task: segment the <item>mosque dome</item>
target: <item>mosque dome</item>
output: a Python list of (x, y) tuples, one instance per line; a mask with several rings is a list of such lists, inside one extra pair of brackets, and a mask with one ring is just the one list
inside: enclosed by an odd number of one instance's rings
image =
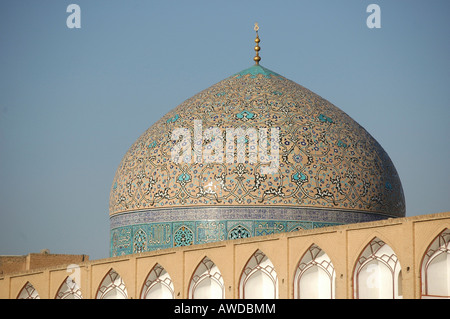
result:
[(113, 181), (110, 196), (111, 256), (182, 246), (334, 225), (369, 221), (405, 216), (405, 203), (401, 183), (390, 157), (369, 133), (339, 108), (302, 86), (260, 65), (255, 56), (256, 64), (223, 80), (188, 99), (163, 117), (143, 133), (127, 152), (120, 163)]

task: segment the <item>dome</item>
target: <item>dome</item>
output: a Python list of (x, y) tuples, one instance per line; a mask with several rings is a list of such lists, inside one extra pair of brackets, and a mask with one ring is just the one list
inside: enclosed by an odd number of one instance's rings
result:
[(369, 133), (339, 108), (302, 86), (256, 63), (251, 67), (235, 74), (193, 96), (168, 113), (140, 136), (123, 157), (115, 175), (110, 195), (111, 256), (189, 245), (334, 225), (369, 221), (405, 216), (405, 203), (401, 183), (394, 165), (385, 151)]

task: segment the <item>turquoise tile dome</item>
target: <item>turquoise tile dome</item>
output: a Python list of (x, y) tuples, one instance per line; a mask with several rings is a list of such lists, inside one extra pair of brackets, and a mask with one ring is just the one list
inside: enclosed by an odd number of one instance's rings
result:
[[(145, 251), (271, 234), (325, 226), (368, 221), (405, 216), (405, 202), (401, 182), (392, 161), (380, 145), (367, 131), (341, 110), (321, 97), (300, 85), (262, 66), (257, 64), (223, 80), (188, 99), (168, 113), (143, 133), (125, 154), (118, 168), (112, 184), (110, 199), (111, 256), (137, 253)], [(237, 156), (230, 162), (224, 154), (213, 151), (217, 156), (214, 162), (195, 160), (175, 162), (172, 155), (173, 148), (181, 142), (171, 137), (176, 128), (184, 128), (191, 137), (192, 145), (186, 148), (194, 155), (196, 149), (207, 150), (214, 149), (213, 145), (222, 145), (225, 152), (230, 145), (238, 147), (238, 140), (226, 145), (226, 129), (266, 129), (269, 137), (264, 143), (260, 134), (259, 144), (252, 144), (251, 135), (245, 135), (245, 160), (241, 162)], [(252, 146), (262, 147), (265, 143), (272, 157), (270, 145), (278, 145), (278, 164), (273, 171), (263, 173), (263, 165)], [(194, 138), (196, 132), (195, 121), (202, 121), (201, 143), (196, 146)], [(210, 136), (205, 133), (208, 128), (217, 128), (222, 135)], [(270, 129), (276, 129), (280, 134), (270, 137)], [(250, 161), (253, 153), (259, 161)]]

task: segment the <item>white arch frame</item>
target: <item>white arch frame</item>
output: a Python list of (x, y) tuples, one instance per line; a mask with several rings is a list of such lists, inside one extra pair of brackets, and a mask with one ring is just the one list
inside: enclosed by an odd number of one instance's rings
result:
[[(111, 268), (105, 276), (101, 282), (97, 291), (96, 299), (128, 299), (128, 295), (125, 283), (119, 274), (115, 270)], [(109, 294), (114, 291), (117, 292), (115, 298), (109, 298), (113, 297)]]
[[(442, 231), (432, 242), (427, 249), (422, 260), (421, 271), (421, 298), (432, 299), (450, 298), (450, 229), (447, 228)], [(446, 258), (446, 268), (445, 279), (442, 278), (438, 283), (436, 283), (434, 278), (429, 275), (429, 269), (436, 261), (438, 257), (442, 257)], [(435, 287), (430, 287), (430, 281), (432, 281), (433, 285), (437, 284), (441, 286), (446, 284), (446, 294), (435, 294), (432, 292), (436, 292)]]
[(225, 299), (225, 288), (223, 279), (221, 273), (219, 269), (212, 260), (207, 257), (204, 257), (197, 267), (190, 281), (188, 295), (190, 299), (198, 299), (195, 297), (199, 296), (197, 292), (198, 287), (206, 280), (210, 280), (212, 284), (217, 285), (221, 291), (221, 297), (205, 296), (201, 296), (202, 299)]
[[(246, 264), (241, 274), (239, 285), (239, 295), (241, 299), (267, 299), (267, 297), (251, 294), (246, 293), (246, 287), (249, 281), (253, 276), (261, 274), (268, 277), (273, 286), (273, 299), (278, 299), (278, 278), (273, 264), (269, 258), (260, 250), (258, 249), (250, 258)], [(260, 289), (259, 292), (267, 290), (264, 289)]]
[[(381, 299), (402, 299), (402, 297), (399, 293), (399, 286), (401, 287), (401, 283), (399, 284), (399, 280), (402, 280), (400, 273), (401, 271), (401, 267), (396, 254), (388, 244), (376, 237), (368, 243), (358, 259), (356, 263), (353, 278), (354, 299), (359, 299), (368, 298), (364, 296), (361, 296), (360, 285), (361, 283), (360, 278), (362, 271), (371, 266), (376, 266), (371, 268), (371, 272), (374, 273), (368, 276), (373, 276), (374, 279), (378, 279), (383, 276), (380, 271), (389, 271), (390, 277), (390, 283), (392, 283), (392, 293), (390, 297), (377, 297)], [(374, 280), (373, 287), (370, 287), (369, 283), (366, 283), (370, 289), (375, 288), (380, 288), (385, 287)], [(367, 297), (371, 299), (376, 297)]]
[(69, 276), (68, 275), (61, 285), (56, 295), (55, 299), (83, 299), (82, 296), (80, 287), (78, 285), (74, 279)]
[(40, 299), (40, 297), (37, 291), (33, 285), (32, 285), (28, 280), (17, 296), (17, 299)]
[(156, 299), (158, 298), (150, 298), (153, 296), (152, 292), (160, 286), (164, 289), (170, 293), (170, 297), (164, 294), (165, 297), (160, 296), (158, 299), (172, 299), (174, 298), (174, 286), (171, 278), (167, 271), (158, 263), (152, 268), (152, 269), (149, 273), (145, 281), (142, 289), (140, 299)]
[[(335, 280), (336, 276), (334, 267), (329, 257), (320, 247), (315, 244), (312, 244), (302, 257), (298, 264), (294, 277), (294, 299), (300, 299), (304, 298), (309, 299), (313, 298), (309, 295), (303, 297), (300, 292), (302, 287), (301, 280), (306, 273), (312, 269), (316, 268), (321, 271), (322, 271), (328, 276), (329, 282), (329, 295), (331, 299), (335, 299)], [(319, 287), (310, 287), (319, 290)], [(319, 292), (316, 293), (320, 294)]]

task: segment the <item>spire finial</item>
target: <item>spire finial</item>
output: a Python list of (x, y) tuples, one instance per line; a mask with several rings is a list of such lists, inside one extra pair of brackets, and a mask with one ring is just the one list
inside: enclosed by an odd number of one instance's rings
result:
[(256, 54), (254, 58), (252, 59), (255, 61), (256, 65), (259, 65), (259, 61), (262, 59), (259, 56), (260, 47), (259, 46), (260, 39), (259, 38), (258, 32), (259, 28), (258, 23), (255, 23), (254, 25), (254, 29), (256, 32), (256, 36), (255, 40), (256, 46), (254, 48)]

